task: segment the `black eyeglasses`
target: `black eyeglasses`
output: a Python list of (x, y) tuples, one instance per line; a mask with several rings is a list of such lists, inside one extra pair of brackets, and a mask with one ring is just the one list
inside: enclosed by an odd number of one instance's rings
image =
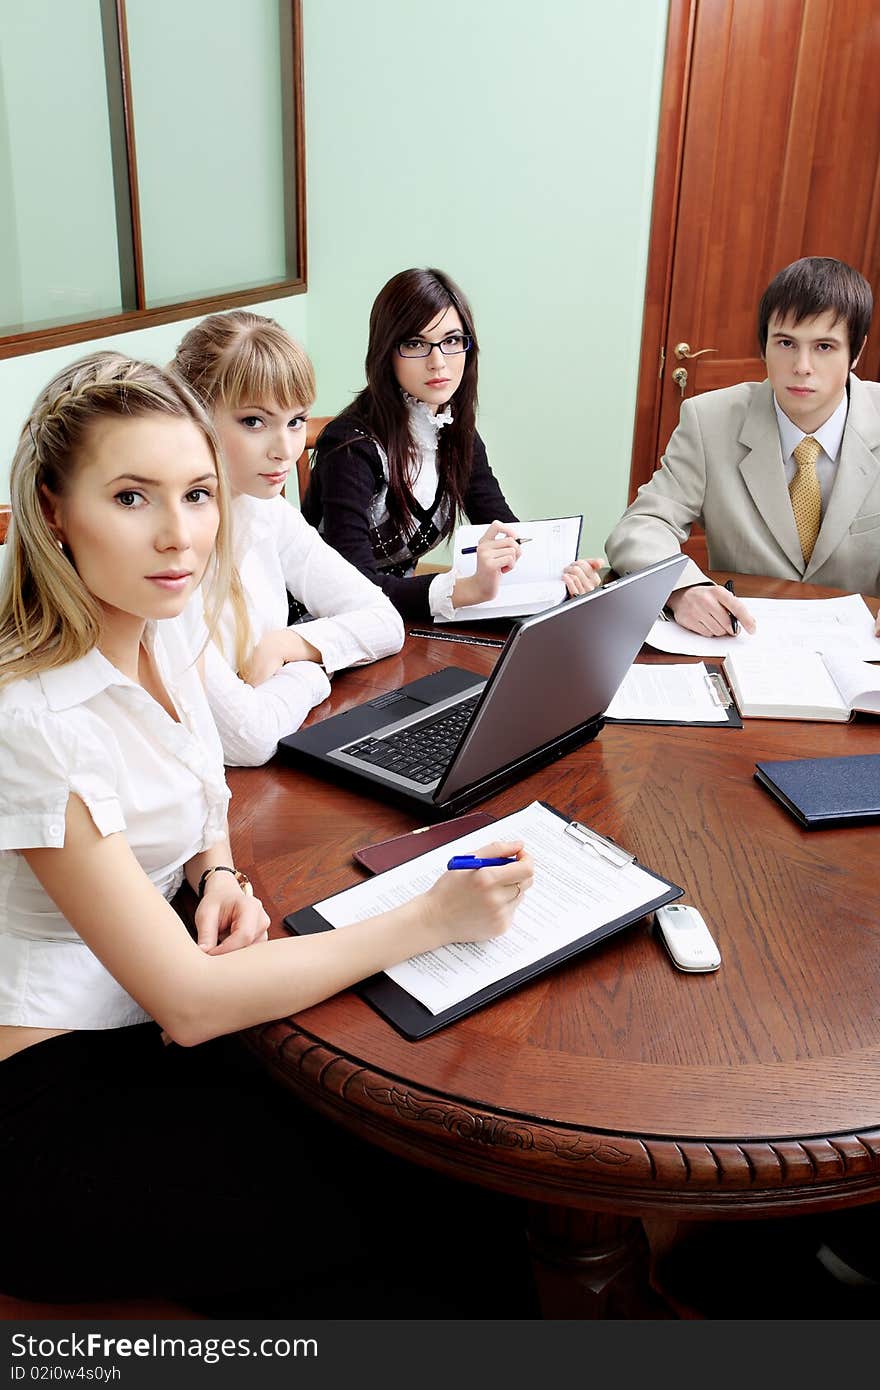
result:
[(435, 347), (439, 347), (442, 355), (454, 355), (468, 351), (472, 345), (472, 336), (460, 333), (452, 333), (437, 341), (431, 341), (418, 337), (410, 338), (399, 343), (397, 350), (400, 356), (404, 358), (424, 358), (429, 356)]

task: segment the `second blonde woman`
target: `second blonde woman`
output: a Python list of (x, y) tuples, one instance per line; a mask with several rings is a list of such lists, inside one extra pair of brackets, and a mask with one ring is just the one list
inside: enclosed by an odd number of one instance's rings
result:
[[(244, 310), (210, 315), (188, 332), (181, 342), (171, 367), (202, 399), (217, 430), (232, 492), (233, 553), (238, 574), (219, 624), (217, 641), (206, 646), (205, 675), (208, 694), (228, 765), (260, 765), (273, 755), (280, 737), (298, 728), (310, 709), (329, 695), (329, 676), (343, 668), (370, 662), (400, 650), (404, 636), (401, 620), (389, 600), (317, 534), (283, 495), (285, 483), (305, 445), (307, 414), (316, 394), (312, 364), (303, 349), (273, 320)], [(204, 645), (205, 632), (198, 595), (183, 617), (196, 649)], [(289, 624), (289, 594), (303, 620)]]

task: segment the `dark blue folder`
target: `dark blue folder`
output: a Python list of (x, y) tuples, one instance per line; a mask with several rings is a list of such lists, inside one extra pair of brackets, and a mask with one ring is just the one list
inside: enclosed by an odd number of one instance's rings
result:
[(807, 829), (874, 823), (880, 821), (880, 754), (762, 762), (756, 763), (754, 777)]

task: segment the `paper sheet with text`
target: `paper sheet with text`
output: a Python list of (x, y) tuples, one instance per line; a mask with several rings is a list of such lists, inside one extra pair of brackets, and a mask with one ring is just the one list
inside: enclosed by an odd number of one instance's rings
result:
[(606, 711), (606, 717), (637, 722), (643, 720), (665, 720), (683, 723), (694, 722), (727, 723), (727, 714), (713, 691), (705, 664), (701, 662), (694, 664), (636, 664), (631, 667)]
[(636, 864), (614, 866), (566, 833), (566, 821), (535, 801), (519, 811), (447, 845), (314, 905), (316, 911), (337, 929), (400, 905), (433, 885), (453, 854), (474, 852), (493, 840), (522, 840), (535, 861), (535, 884), (523, 895), (507, 933), (488, 942), (455, 944), (421, 954), (387, 970), (387, 974), (435, 1014), (546, 956), (657, 899), (666, 885)]
[(654, 623), (645, 640), (651, 647), (664, 652), (696, 656), (722, 657), (734, 651), (763, 649), (778, 655), (783, 651), (839, 652), (861, 660), (880, 661), (880, 639), (874, 635), (874, 618), (860, 595), (848, 595), (838, 598), (810, 600), (804, 599), (787, 600), (748, 598), (743, 599), (756, 622), (756, 632), (751, 636), (740, 626), (739, 633), (715, 637), (703, 636), (682, 627), (677, 622), (660, 620)]

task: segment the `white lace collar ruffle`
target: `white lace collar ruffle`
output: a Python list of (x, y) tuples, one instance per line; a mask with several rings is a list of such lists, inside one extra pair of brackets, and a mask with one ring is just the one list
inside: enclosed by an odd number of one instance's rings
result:
[(424, 447), (436, 449), (438, 433), (441, 429), (452, 422), (453, 416), (450, 402), (435, 414), (431, 410), (428, 404), (412, 396), (403, 389), (402, 394), (408, 408), (412, 433), (416, 443)]

